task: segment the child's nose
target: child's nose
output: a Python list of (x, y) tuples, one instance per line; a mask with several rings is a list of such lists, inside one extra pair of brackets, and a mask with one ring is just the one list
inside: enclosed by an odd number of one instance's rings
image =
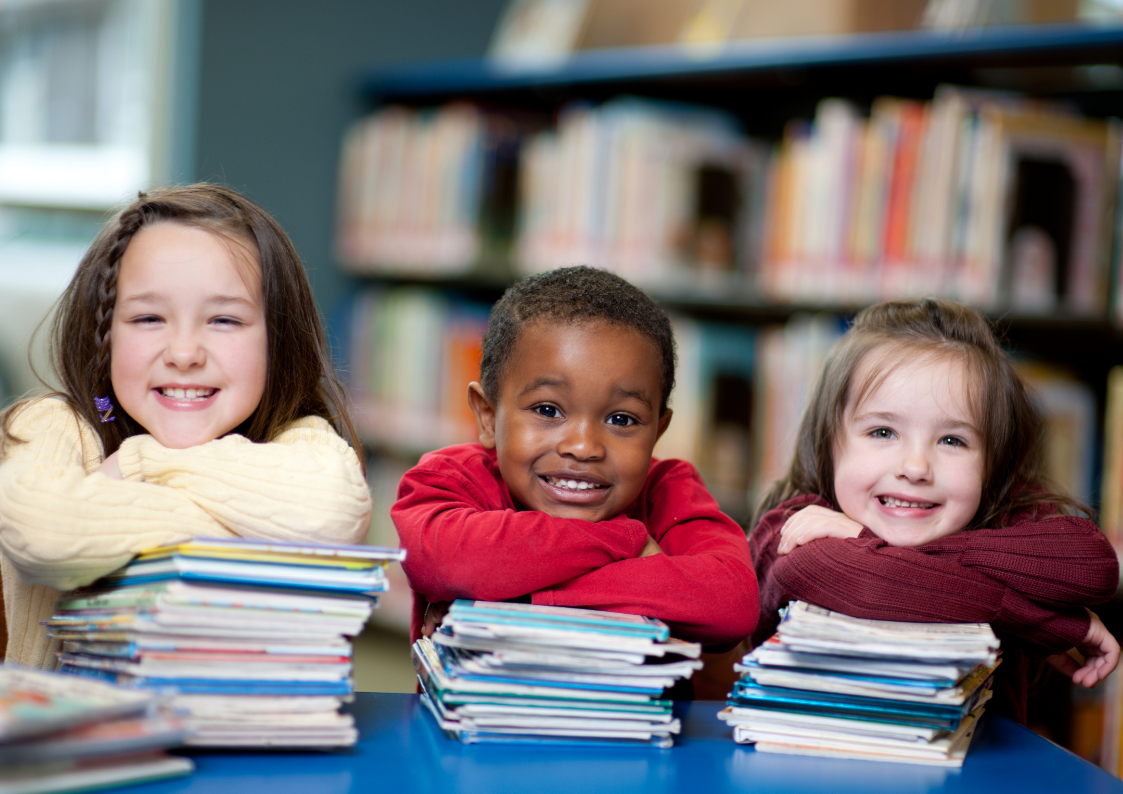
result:
[(599, 431), (599, 423), (591, 420), (580, 420), (567, 423), (558, 451), (562, 456), (572, 457), (579, 460), (597, 460), (603, 458), (605, 454), (605, 449)]
[(165, 349), (164, 360), (167, 365), (180, 369), (184, 369), (202, 366), (206, 359), (204, 348), (195, 334), (188, 332), (181, 332), (174, 335)]
[(925, 451), (920, 449), (909, 449), (904, 450), (898, 463), (898, 476), (913, 482), (927, 482), (931, 480), (932, 474), (929, 458)]

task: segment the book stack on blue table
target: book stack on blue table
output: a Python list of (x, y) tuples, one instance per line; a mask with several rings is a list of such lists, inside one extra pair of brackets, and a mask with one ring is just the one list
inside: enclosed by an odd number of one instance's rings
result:
[(670, 747), (681, 726), (671, 712), (671, 702), (663, 697), (663, 691), (700, 668), (700, 645), (671, 638), (663, 622), (639, 616), (590, 610), (507, 603), (456, 601), (433, 637), (416, 641), (411, 653), (423, 690), (422, 700), (448, 735), (467, 743), (601, 744)]
[(374, 547), (279, 543), (238, 539), (200, 539), (147, 551), (119, 571), (61, 598), (48, 625), (50, 635), (62, 641), (61, 671), (103, 678), (140, 688), (175, 691), (173, 703), (192, 732), (186, 743), (204, 746), (348, 746), (358, 741), (352, 718), (339, 708), (353, 693), (351, 637), (359, 635), (386, 585), (386, 563), (403, 558), (401, 550)]
[(775, 636), (745, 656), (735, 669), (743, 674), (719, 716), (733, 727), (736, 742), (754, 743), (759, 751), (960, 767), (985, 704), (991, 696), (990, 683), (998, 663), (999, 643), (989, 625), (909, 623), (857, 619), (801, 602), (791, 603)]
[(163, 709), (163, 701), (153, 693), (123, 688), (107, 682), (81, 679), (45, 671), (0, 667), (0, 790), (6, 794), (44, 794), (50, 792), (103, 787), (158, 779), (189, 773), (194, 767), (189, 759), (165, 755), (163, 750), (180, 744), (187, 732), (178, 720)]

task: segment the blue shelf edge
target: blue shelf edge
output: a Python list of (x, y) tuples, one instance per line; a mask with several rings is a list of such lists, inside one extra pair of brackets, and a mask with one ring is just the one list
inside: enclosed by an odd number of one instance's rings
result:
[(372, 69), (360, 80), (359, 93), (367, 98), (384, 100), (399, 97), (445, 96), (463, 92), (480, 93), (617, 81), (643, 81), (738, 74), (771, 69), (839, 65), (889, 65), (908, 61), (1014, 56), (1026, 54), (1097, 52), (1116, 47), (1123, 62), (1123, 24), (1101, 25), (1077, 24), (976, 29), (964, 31), (913, 31), (843, 36), (748, 40), (730, 43), (714, 50), (694, 50), (676, 46), (617, 49), (582, 52), (560, 62), (539, 67), (515, 66), (483, 58), (425, 62), (386, 69)]

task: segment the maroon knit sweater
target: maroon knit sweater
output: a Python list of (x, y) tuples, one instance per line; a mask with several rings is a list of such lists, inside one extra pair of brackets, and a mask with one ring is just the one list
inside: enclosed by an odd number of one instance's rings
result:
[(1083, 607), (1106, 602), (1116, 592), (1120, 568), (1112, 546), (1092, 520), (1060, 515), (1049, 508), (1035, 518), (1027, 511), (1014, 516), (1008, 527), (969, 529), (918, 547), (892, 547), (865, 528), (856, 539), (817, 539), (780, 557), (777, 553), (781, 527), (791, 514), (809, 505), (832, 506), (816, 494), (790, 499), (764, 515), (748, 538), (760, 589), (761, 616), (752, 642), (757, 645), (776, 631), (779, 609), (790, 600), (802, 600), (856, 617), (915, 622), (988, 622), (1002, 641), (1003, 660), (996, 677), (994, 702), (988, 709), (1025, 723), (1028, 684), (1042, 658), (1072, 648), (1086, 636), (1090, 621)]

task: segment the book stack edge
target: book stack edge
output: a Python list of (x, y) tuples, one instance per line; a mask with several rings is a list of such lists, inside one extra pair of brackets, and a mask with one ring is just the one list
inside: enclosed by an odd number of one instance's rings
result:
[(741, 674), (720, 717), (734, 728), (734, 740), (740, 743), (755, 743), (757, 751), (956, 767), (961, 766), (978, 722), (991, 695), (990, 685), (998, 662), (999, 643), (989, 625), (908, 623), (857, 619), (801, 602), (791, 603), (775, 635), (743, 658), (735, 668)]
[(119, 687), (109, 683), (50, 672), (0, 666), (0, 789), (7, 794), (40, 794), (156, 780), (189, 773), (194, 769), (190, 759), (165, 755), (164, 750), (181, 743), (188, 730), (167, 711), (163, 699), (152, 693)]
[(422, 638), (413, 645), (412, 656), (423, 690), (422, 700), (447, 735), (466, 743), (556, 744), (670, 747), (681, 726), (663, 692), (701, 667), (699, 645), (670, 638), (666, 624), (645, 617), (592, 610), (490, 602), (455, 601), (433, 638)]
[(336, 546), (202, 538), (145, 552), (124, 568), (60, 599), (48, 626), (50, 635), (62, 640), (61, 671), (148, 689), (175, 692), (171, 700), (190, 732), (186, 744), (221, 747), (324, 747), (353, 745), (358, 738), (352, 717), (339, 709), (353, 694), (351, 638), (360, 633), (386, 586), (385, 567), (389, 561), (403, 559), (401, 550), (367, 546)]

